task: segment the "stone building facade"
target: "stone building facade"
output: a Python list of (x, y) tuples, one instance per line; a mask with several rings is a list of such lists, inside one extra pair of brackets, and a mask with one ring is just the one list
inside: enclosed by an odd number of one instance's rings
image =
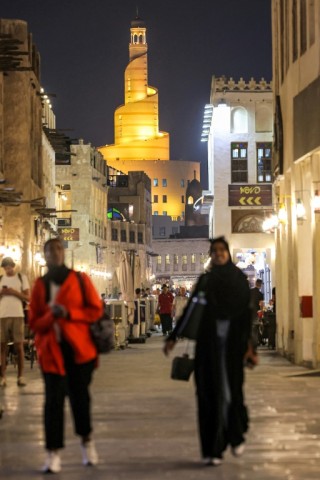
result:
[(266, 300), (270, 299), (274, 274), (274, 238), (263, 230), (263, 223), (272, 210), (272, 175), (273, 105), (272, 85), (263, 79), (246, 81), (242, 79), (236, 81), (232, 78), (213, 77), (209, 104), (205, 107), (203, 139), (208, 140), (208, 180), (209, 190), (207, 196), (213, 195), (213, 201), (209, 214), (209, 237), (224, 235), (229, 240), (234, 262), (247, 273), (252, 287), (256, 278), (261, 277), (264, 283), (264, 292)]
[(278, 348), (296, 363), (317, 367), (320, 365), (320, 112), (319, 108), (320, 98), (320, 2), (288, 0), (286, 1), (272, 0), (272, 22), (275, 137), (274, 148), (274, 207), (280, 221), (275, 229), (276, 245), (276, 288), (278, 329), (277, 334)]
[[(1, 214), (0, 255), (11, 255), (16, 260), (19, 267), (33, 279), (39, 272), (39, 267), (35, 259), (52, 225), (45, 218), (48, 197), (52, 203), (52, 191), (54, 179), (53, 162), (53, 151), (43, 130), (44, 100), (40, 85), (40, 58), (27, 27), (27, 23), (21, 20), (0, 19), (0, 172), (0, 200)], [(44, 155), (47, 156), (48, 167), (44, 167)]]
[(200, 274), (204, 272), (205, 265), (208, 259), (209, 243), (207, 238), (188, 238), (184, 239), (153, 239), (153, 250), (156, 255), (152, 256), (153, 268), (153, 277), (152, 285), (160, 287), (164, 282), (172, 287), (176, 288), (180, 286), (185, 286), (189, 291), (195, 283)]

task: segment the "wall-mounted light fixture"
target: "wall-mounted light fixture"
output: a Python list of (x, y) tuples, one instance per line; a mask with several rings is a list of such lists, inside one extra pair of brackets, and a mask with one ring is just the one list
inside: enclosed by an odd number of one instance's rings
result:
[(303, 202), (299, 197), (296, 202), (295, 211), (296, 209), (296, 216), (297, 220), (305, 220), (306, 218), (306, 210)]
[(314, 213), (320, 213), (320, 192), (319, 190), (315, 190), (314, 196), (312, 204)]

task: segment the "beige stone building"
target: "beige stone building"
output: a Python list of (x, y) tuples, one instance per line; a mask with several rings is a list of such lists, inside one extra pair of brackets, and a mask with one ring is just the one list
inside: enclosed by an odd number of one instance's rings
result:
[(57, 224), (59, 233), (66, 243), (66, 264), (91, 276), (96, 287), (101, 293), (105, 291), (109, 281), (112, 277), (112, 273), (109, 269), (106, 262), (107, 236), (107, 167), (100, 153), (90, 144), (84, 144), (83, 140), (79, 140), (79, 144), (69, 145), (70, 153), (66, 159), (56, 159), (56, 197), (55, 201), (57, 213)]
[(141, 19), (137, 18), (131, 22), (129, 52), (129, 63), (125, 71), (124, 86), (124, 104), (117, 108), (114, 115), (114, 144), (102, 146), (99, 149), (109, 165), (117, 170), (126, 174), (130, 171), (143, 171), (151, 178), (152, 198), (152, 215), (168, 215), (176, 219), (183, 218), (185, 209), (185, 192), (188, 182), (196, 178), (200, 181), (200, 166), (199, 162), (177, 161), (170, 160), (170, 150), (169, 133), (159, 130), (158, 90), (148, 84), (148, 58), (147, 31), (145, 23)]
[(259, 277), (263, 280), (263, 290), (266, 301), (270, 300), (274, 279), (274, 237), (263, 230), (263, 224), (273, 209), (272, 192), (273, 96), (271, 83), (263, 79), (258, 81), (252, 78), (248, 81), (222, 77), (213, 77), (210, 96), (210, 103), (204, 109), (204, 124), (202, 140), (208, 140), (208, 197), (213, 196), (213, 201), (209, 215), (210, 237), (224, 235), (229, 240), (233, 260), (248, 276), (252, 287), (255, 281)]
[(278, 324), (277, 335), (278, 348), (296, 363), (318, 367), (320, 363), (320, 161), (320, 11), (320, 2), (310, 0), (290, 0), (284, 1), (272, 0), (273, 68), (274, 84), (275, 126), (274, 160), (275, 182), (274, 208), (279, 220), (278, 225), (275, 229), (276, 243), (276, 273), (277, 319)]
[(43, 130), (43, 118), (50, 118), (54, 121), (48, 110), (49, 104), (44, 107), (44, 94), (40, 88), (40, 58), (27, 27), (27, 23), (21, 20), (0, 19), (0, 44), (1, 48), (0, 59), (0, 202), (1, 214), (0, 255), (12, 255), (20, 268), (28, 274), (31, 280), (40, 273), (40, 268), (35, 259), (40, 252), (43, 242), (54, 226), (48, 218), (48, 206), (53, 207), (53, 196), (54, 174), (53, 163), (54, 153)]

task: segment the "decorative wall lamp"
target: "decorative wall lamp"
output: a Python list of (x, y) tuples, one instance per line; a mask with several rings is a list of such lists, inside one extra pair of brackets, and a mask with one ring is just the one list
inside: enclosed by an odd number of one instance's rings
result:
[(267, 217), (262, 224), (262, 228), (265, 233), (273, 233), (278, 226), (279, 226), (279, 220), (278, 216), (274, 213)]
[(280, 203), (279, 206), (278, 213), (277, 218), (278, 216), (279, 223), (284, 224), (288, 223), (287, 222), (287, 213), (286, 208), (284, 203)]
[(297, 220), (306, 220), (306, 210), (303, 202), (299, 197), (296, 202), (295, 210), (296, 212), (296, 216)]
[(315, 192), (313, 200), (313, 209), (314, 213), (320, 213), (320, 192), (319, 190), (315, 190)]

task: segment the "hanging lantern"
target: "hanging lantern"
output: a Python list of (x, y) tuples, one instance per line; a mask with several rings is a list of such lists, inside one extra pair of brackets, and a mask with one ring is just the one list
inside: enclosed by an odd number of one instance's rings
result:
[(296, 214), (297, 220), (305, 220), (306, 218), (306, 211), (303, 202), (298, 197), (296, 205)]
[(315, 190), (315, 193), (313, 201), (313, 207), (314, 213), (320, 213), (320, 194), (319, 190)]

